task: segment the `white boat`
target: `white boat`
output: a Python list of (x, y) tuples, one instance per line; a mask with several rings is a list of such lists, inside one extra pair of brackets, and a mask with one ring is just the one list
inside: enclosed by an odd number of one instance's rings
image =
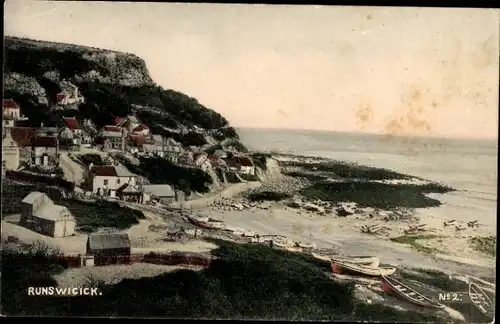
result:
[(317, 259), (329, 262), (332, 261), (346, 262), (348, 263), (361, 265), (369, 267), (378, 267), (380, 263), (380, 259), (378, 257), (372, 256), (353, 256), (337, 257), (333, 257), (325, 255), (322, 255), (312, 252), (312, 256)]
[(196, 217), (191, 217), (195, 220), (199, 222), (206, 223), (209, 221), (209, 217), (205, 217), (195, 216)]
[(284, 248), (290, 248), (295, 247), (295, 242), (287, 240), (282, 240), (274, 241), (273, 239), (273, 246)]
[(487, 281), (477, 277), (474, 277), (469, 275), (467, 276), (466, 277), (467, 283), (473, 283), (480, 287), (481, 289), (486, 290), (491, 292), (495, 292), (496, 288), (496, 284)]
[(473, 304), (485, 315), (491, 318), (494, 318), (494, 304), (491, 300), (486, 292), (481, 287), (474, 283), (469, 283), (469, 296)]
[(251, 231), (247, 231), (243, 232), (242, 236), (247, 237), (253, 237), (255, 236), (255, 232)]
[(308, 248), (312, 249), (316, 248), (316, 244), (308, 242), (296, 242), (296, 245), (301, 248)]
[(365, 275), (372, 276), (388, 276), (392, 274), (397, 270), (393, 267), (369, 267), (357, 264), (354, 264), (346, 262), (333, 261), (331, 262), (332, 272), (339, 274), (347, 272)]
[(226, 229), (226, 225), (225, 223), (217, 222), (208, 222), (208, 223), (212, 228), (217, 229)]

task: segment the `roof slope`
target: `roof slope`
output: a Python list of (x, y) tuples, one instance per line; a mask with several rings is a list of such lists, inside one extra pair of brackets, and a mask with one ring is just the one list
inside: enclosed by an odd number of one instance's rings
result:
[[(31, 204), (35, 202), (38, 199), (44, 196), (46, 196), (47, 195), (41, 192), (35, 191), (30, 193), (22, 200), (23, 203), (27, 203)], [(46, 201), (51, 202), (50, 198), (47, 197), (48, 200)]]
[(113, 249), (130, 248), (130, 240), (128, 234), (120, 233), (104, 233), (100, 234), (93, 234), (89, 235), (88, 240), (89, 245), (90, 249), (95, 250)]

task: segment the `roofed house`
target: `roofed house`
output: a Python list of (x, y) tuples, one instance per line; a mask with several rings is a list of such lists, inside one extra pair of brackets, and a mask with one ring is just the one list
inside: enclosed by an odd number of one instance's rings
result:
[(233, 157), (224, 159), (227, 165), (231, 171), (235, 171), (240, 173), (254, 175), (255, 173), (255, 168), (252, 161), (249, 157), (243, 156), (235, 156)]
[(116, 190), (116, 196), (125, 201), (131, 201), (139, 203), (143, 203), (144, 199), (143, 200), (144, 197), (142, 189), (136, 185), (136, 186), (129, 185), (127, 182), (120, 187)]
[(86, 135), (86, 134), (75, 117), (63, 117), (62, 119), (64, 126), (59, 133), (59, 138), (63, 141), (69, 142), (73, 145), (89, 144), (91, 140), (90, 136)]
[(31, 151), (32, 158), (32, 162), (34, 165), (53, 166), (58, 164), (59, 158), (59, 142), (56, 136), (38, 136), (31, 139), (31, 145), (32, 153)]
[(107, 166), (98, 165), (96, 166), (91, 166), (89, 173), (89, 180), (91, 184), (91, 191), (99, 195), (107, 195), (112, 197), (116, 197), (116, 191), (125, 184), (132, 186), (136, 185), (137, 176), (122, 166), (117, 166), (105, 165)]
[(21, 205), (22, 212), (21, 217), (21, 223), (26, 226), (39, 233), (42, 234), (54, 237), (63, 237), (70, 236), (75, 234), (76, 223), (75, 219), (67, 207), (54, 204), (50, 198), (46, 194), (39, 192), (31, 192), (22, 200)]
[(15, 126), (15, 122), (21, 120), (26, 120), (28, 119), (21, 115), (21, 111), (20, 107), (14, 100), (10, 99), (3, 99), (3, 105), (2, 103), (3, 113), (2, 126), (5, 127), (13, 127)]
[(61, 81), (60, 86), (62, 89), (62, 91), (56, 95), (56, 101), (58, 105), (63, 105), (61, 106), (67, 105), (84, 103), (85, 101), (84, 97), (79, 93), (79, 90), (77, 86), (72, 84), (69, 82), (65, 81)]
[(103, 150), (115, 149), (120, 150), (125, 150), (125, 144), (127, 133), (124, 128), (118, 126), (108, 125), (103, 128), (100, 135), (103, 140)]
[(193, 154), (194, 165), (199, 168), (203, 170), (203, 171), (207, 171), (212, 168), (212, 167), (209, 157), (208, 159), (208, 154), (204, 152), (199, 152)]
[(145, 202), (150, 201), (157, 201), (163, 204), (167, 204), (171, 203), (175, 201), (177, 196), (175, 191), (173, 187), (167, 184), (152, 184), (148, 185), (142, 185), (142, 189), (146, 198), (145, 197)]
[(146, 136), (149, 135), (149, 129), (147, 125), (143, 124), (141, 124), (133, 129), (132, 132), (133, 134)]
[(121, 258), (126, 258), (130, 257), (131, 251), (131, 243), (128, 234), (122, 233), (95, 233), (90, 235), (89, 234), (86, 244), (86, 251), (87, 255), (94, 255), (96, 265), (110, 263), (116, 263), (122, 261)]

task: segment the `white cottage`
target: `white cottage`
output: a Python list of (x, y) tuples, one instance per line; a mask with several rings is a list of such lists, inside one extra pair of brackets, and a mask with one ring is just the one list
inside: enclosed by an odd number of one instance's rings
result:
[(92, 192), (101, 195), (105, 195), (113, 197), (116, 197), (116, 191), (125, 184), (127, 184), (133, 188), (136, 184), (137, 176), (125, 168), (121, 166), (113, 166), (108, 165), (104, 166), (90, 166), (90, 177), (91, 187)]

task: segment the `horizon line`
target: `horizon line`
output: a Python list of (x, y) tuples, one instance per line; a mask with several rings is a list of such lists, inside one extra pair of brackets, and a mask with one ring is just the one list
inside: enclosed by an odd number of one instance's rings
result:
[(347, 131), (327, 129), (320, 129), (300, 128), (278, 127), (252, 126), (242, 126), (230, 125), (236, 129), (256, 129), (265, 130), (288, 131), (294, 131), (317, 132), (349, 134), (365, 135), (384, 136), (397, 137), (416, 138), (426, 138), (458, 140), (470, 140), (493, 141), (498, 141), (498, 135), (495, 137), (468, 137), (448, 135), (434, 135), (412, 134), (394, 134), (378, 133), (366, 131)]

